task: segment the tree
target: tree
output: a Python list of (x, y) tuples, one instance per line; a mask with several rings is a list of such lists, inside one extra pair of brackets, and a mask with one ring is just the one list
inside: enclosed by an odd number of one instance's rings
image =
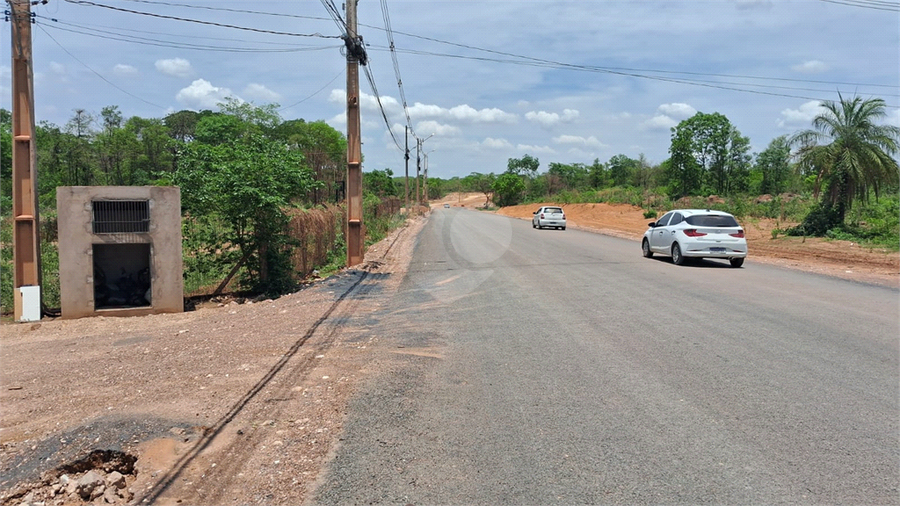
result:
[(632, 159), (623, 154), (619, 154), (612, 157), (607, 163), (608, 172), (612, 182), (612, 186), (619, 187), (627, 186), (633, 179), (638, 164), (637, 160)]
[(501, 207), (516, 205), (520, 203), (526, 189), (526, 185), (520, 176), (511, 172), (505, 172), (496, 178), (491, 187), (494, 197), (495, 204)]
[(582, 164), (563, 164), (554, 162), (549, 165), (547, 173), (548, 179), (551, 183), (550, 185), (551, 195), (554, 190), (578, 190), (582, 189), (588, 185), (589, 175), (588, 169)]
[(815, 192), (817, 196), (823, 187), (821, 210), (828, 220), (815, 220), (823, 225), (807, 232), (822, 234), (829, 228), (843, 223), (846, 214), (856, 199), (865, 201), (871, 192), (875, 193), (876, 199), (883, 187), (896, 188), (900, 174), (896, 158), (900, 136), (900, 127), (892, 125), (881, 125), (876, 122), (886, 116), (884, 99), (843, 98), (839, 93), (839, 102), (826, 101), (823, 105), (824, 111), (814, 117), (812, 121), (813, 128), (799, 132), (790, 139), (790, 145), (799, 146), (797, 157), (800, 168), (816, 174)]
[(306, 167), (301, 153), (289, 150), (285, 144), (274, 142), (256, 133), (210, 146), (196, 141), (183, 145), (175, 181), (182, 189), (182, 207), (188, 214), (203, 215), (218, 212), (231, 227), (230, 242), (238, 247), (242, 258), (246, 260), (251, 270), (258, 273), (255, 290), (271, 293), (282, 293), (290, 288), (291, 280), (289, 275), (283, 275), (288, 271), (290, 259), (285, 247), (289, 240), (285, 227), (288, 221), (286, 210), (294, 198), (300, 197), (318, 183), (313, 178), (312, 171)]
[(607, 187), (608, 172), (604, 164), (600, 163), (598, 159), (595, 158), (594, 163), (588, 168), (589, 176), (589, 186), (592, 188), (599, 189)]
[(336, 187), (341, 184), (345, 177), (346, 167), (347, 142), (345, 136), (323, 121), (307, 122), (301, 119), (284, 121), (273, 129), (273, 137), (286, 143), (292, 149), (302, 152), (307, 162), (314, 172), (316, 179), (324, 184), (321, 189), (322, 196), (318, 187), (308, 197), (312, 202), (317, 204), (325, 200), (330, 196), (335, 194)]
[(154, 181), (166, 182), (174, 170), (173, 161), (173, 155), (169, 145), (175, 143), (170, 140), (170, 131), (160, 119), (146, 119), (135, 116), (126, 121), (124, 128), (137, 143), (128, 154), (128, 161), (135, 184), (148, 184)]
[(12, 158), (11, 154), (12, 146), (12, 127), (11, 112), (3, 108), (0, 108), (0, 206), (4, 211), (11, 208), (12, 180)]
[(76, 109), (73, 116), (66, 125), (64, 131), (67, 135), (60, 137), (63, 145), (59, 146), (62, 156), (63, 165), (67, 171), (64, 184), (70, 186), (87, 186), (95, 183), (94, 169), (97, 165), (94, 151), (91, 145), (95, 135), (91, 127), (94, 121), (94, 117), (82, 109)]
[(509, 158), (508, 163), (507, 172), (527, 177), (532, 178), (536, 175), (540, 164), (538, 159), (526, 154), (521, 159)]
[(487, 174), (476, 173), (474, 172), (462, 179), (465, 186), (479, 192), (483, 193), (486, 198), (484, 207), (487, 207), (492, 198), (493, 190), (493, 184), (496, 178), (496, 177), (493, 173)]
[(742, 136), (736, 128), (731, 125), (728, 136), (727, 158), (725, 164), (725, 173), (723, 179), (723, 183), (717, 191), (726, 195), (732, 195), (738, 193), (746, 193), (749, 189), (749, 178), (750, 164), (752, 157), (749, 152), (750, 150), (750, 141), (748, 137)]
[(748, 185), (749, 161), (749, 139), (743, 137), (724, 115), (718, 113), (708, 114), (698, 112), (692, 117), (683, 121), (672, 130), (670, 177), (670, 193), (676, 197), (695, 194), (701, 191), (709, 191), (724, 195), (745, 191)]
[(755, 169), (761, 173), (762, 179), (759, 190), (761, 194), (779, 194), (784, 192), (790, 175), (790, 159), (791, 149), (786, 136), (781, 136), (772, 140), (766, 149), (757, 155), (755, 165)]
[(670, 150), (670, 157), (666, 173), (669, 187), (668, 192), (670, 196), (677, 199), (686, 196), (696, 194), (702, 188), (703, 172), (704, 168), (694, 154), (693, 140), (690, 130), (686, 128), (673, 128)]
[(378, 169), (363, 173), (363, 186), (365, 190), (381, 198), (396, 196), (398, 191), (395, 186), (391, 169), (387, 168), (382, 171)]

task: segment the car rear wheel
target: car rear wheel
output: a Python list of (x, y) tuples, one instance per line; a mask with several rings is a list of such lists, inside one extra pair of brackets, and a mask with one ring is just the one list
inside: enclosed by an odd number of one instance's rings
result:
[(533, 222), (532, 221), (532, 226), (533, 228), (537, 228), (535, 223)]
[(652, 250), (650, 249), (649, 242), (646, 238), (642, 242), (642, 252), (643, 256), (647, 258), (652, 258), (653, 254)]
[(729, 259), (731, 267), (738, 268), (742, 266), (744, 262), (744, 258), (731, 258), (732, 259)]
[(676, 242), (672, 247), (672, 251), (671, 251), (673, 263), (677, 265), (683, 265), (685, 262), (685, 258), (682, 254), (680, 247)]

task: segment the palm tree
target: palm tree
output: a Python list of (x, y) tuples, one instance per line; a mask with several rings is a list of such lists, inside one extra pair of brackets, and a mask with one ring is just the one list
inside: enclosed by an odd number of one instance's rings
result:
[(800, 146), (797, 154), (800, 169), (817, 173), (815, 196), (824, 187), (822, 202), (823, 210), (831, 217), (829, 226), (842, 224), (846, 211), (850, 209), (855, 200), (866, 201), (872, 190), (877, 198), (883, 187), (895, 188), (900, 178), (900, 169), (894, 156), (898, 153), (900, 130), (897, 126), (879, 124), (875, 121), (885, 118), (885, 102), (881, 99), (864, 100), (858, 97), (846, 100), (839, 94), (839, 102), (825, 102), (823, 106), (825, 110), (812, 120), (813, 129), (802, 131), (791, 137), (791, 144)]

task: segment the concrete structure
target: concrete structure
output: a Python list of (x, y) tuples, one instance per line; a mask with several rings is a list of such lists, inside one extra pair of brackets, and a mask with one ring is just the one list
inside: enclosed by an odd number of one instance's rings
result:
[(183, 276), (180, 200), (180, 189), (173, 187), (77, 187), (57, 187), (57, 197), (61, 310), (63, 319), (90, 316), (130, 316), (183, 311)]

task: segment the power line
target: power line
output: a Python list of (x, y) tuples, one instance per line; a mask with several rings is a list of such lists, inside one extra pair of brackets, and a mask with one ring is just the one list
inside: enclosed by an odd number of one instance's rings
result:
[(166, 108), (131, 93), (118, 86), (107, 79), (75, 56), (61, 44), (49, 33), (44, 29), (42, 25), (38, 24), (36, 26), (40, 29), (68, 55), (102, 80), (123, 93), (131, 97), (141, 101), (149, 105), (162, 109), (166, 109)]
[(305, 34), (290, 32), (285, 32), (247, 27), (221, 23), (167, 15), (152, 13), (121, 8), (103, 4), (87, 0), (64, 0), (67, 2), (78, 5), (85, 5), (99, 7), (121, 12), (159, 18), (219, 27), (235, 29), (259, 33), (297, 37), (340, 38), (340, 36), (327, 36), (320, 33)]
[[(726, 74), (706, 73), (652, 69), (641, 69), (618, 67), (611, 67), (589, 66), (565, 63), (548, 60), (507, 52), (494, 50), (460, 43), (452, 42), (430, 37), (393, 30), (395, 33), (409, 37), (470, 50), (488, 53), (543, 64), (547, 64), (558, 67), (586, 68), (600, 71), (625, 72), (667, 73), (715, 77), (742, 78), (760, 80), (774, 80), (794, 82), (806, 82), (823, 84), (840, 85), (882, 87), (896, 88), (896, 85), (823, 81), (772, 77)], [(423, 52), (419, 54), (460, 58), (482, 59), (481, 58), (439, 53)], [(371, 25), (361, 25), (378, 30), (383, 28)], [(510, 61), (483, 59), (485, 61), (499, 61), (507, 63), (511, 63)]]
[[(463, 59), (564, 70), (601, 73), (688, 85), (715, 88), (726, 90), (812, 100), (822, 100), (816, 97), (775, 92), (760, 91), (746, 88), (760, 88), (773, 90), (782, 89), (786, 90), (822, 92), (823, 93), (829, 90), (750, 83), (723, 81), (716, 81), (696, 79), (656, 76), (622, 71), (609, 68), (570, 64), (550, 61), (532, 61), (517, 59), (506, 59), (470, 56), (453, 54), (411, 50), (398, 50), (401, 52), (419, 55)], [(869, 85), (895, 89), (895, 86), (881, 85)], [(678, 74), (673, 71), (657, 71), (666, 74)], [(861, 86), (856, 83), (846, 83), (847, 86)], [(709, 75), (696, 73), (684, 73), (690, 75)], [(387, 48), (372, 47), (386, 52)], [(900, 96), (900, 94), (887, 94), (887, 96)]]
[(900, 12), (900, 3), (894, 2), (874, 0), (820, 0), (821, 2), (843, 5), (886, 11)]
[(394, 69), (402, 105), (406, 118), (408, 128), (413, 133), (413, 137), (417, 137), (412, 124), (401, 76), (400, 69), (394, 42), (393, 37), (388, 6), (386, 0), (381, 0), (381, 5), (385, 28), (385, 31), (389, 45)]
[(390, 135), (398, 149), (405, 154), (404, 148), (400, 144), (395, 134), (388, 118), (385, 110), (373, 76), (369, 65), (364, 65), (363, 69), (377, 102), (383, 119)]
[(335, 23), (341, 33), (343, 34), (342, 37), (345, 37), (348, 31), (346, 23), (343, 18), (340, 12), (332, 0), (320, 0), (325, 7), (329, 14), (331, 18)]
[(123, 0), (128, 2), (188, 8), (193, 9), (199, 9), (212, 11), (229, 12), (280, 17), (299, 19), (318, 20), (327, 20), (330, 18), (277, 13), (243, 9), (238, 9), (222, 7), (213, 7), (173, 2), (169, 2), (152, 0)]
[[(40, 18), (55, 22), (46, 26), (56, 30), (108, 40), (131, 43), (141, 45), (215, 52), (250, 53), (290, 53), (310, 51), (318, 51), (338, 48), (342, 46), (311, 46), (301, 47), (285, 44), (283, 48), (261, 48), (239, 47), (228, 47), (220, 45), (193, 44), (182, 42), (169, 41), (120, 33), (113, 31), (106, 31), (76, 24), (61, 22), (55, 19), (38, 16)], [(259, 44), (283, 44), (265, 42)], [(234, 39), (217, 39), (220, 40), (232, 40)], [(212, 40), (217, 40), (216, 38), (208, 38)]]
[(334, 82), (337, 78), (344, 74), (345, 70), (341, 69), (339, 73), (327, 83), (315, 92), (307, 97), (296, 102), (290, 105), (282, 107), (277, 110), (281, 111), (289, 109), (312, 98)]

